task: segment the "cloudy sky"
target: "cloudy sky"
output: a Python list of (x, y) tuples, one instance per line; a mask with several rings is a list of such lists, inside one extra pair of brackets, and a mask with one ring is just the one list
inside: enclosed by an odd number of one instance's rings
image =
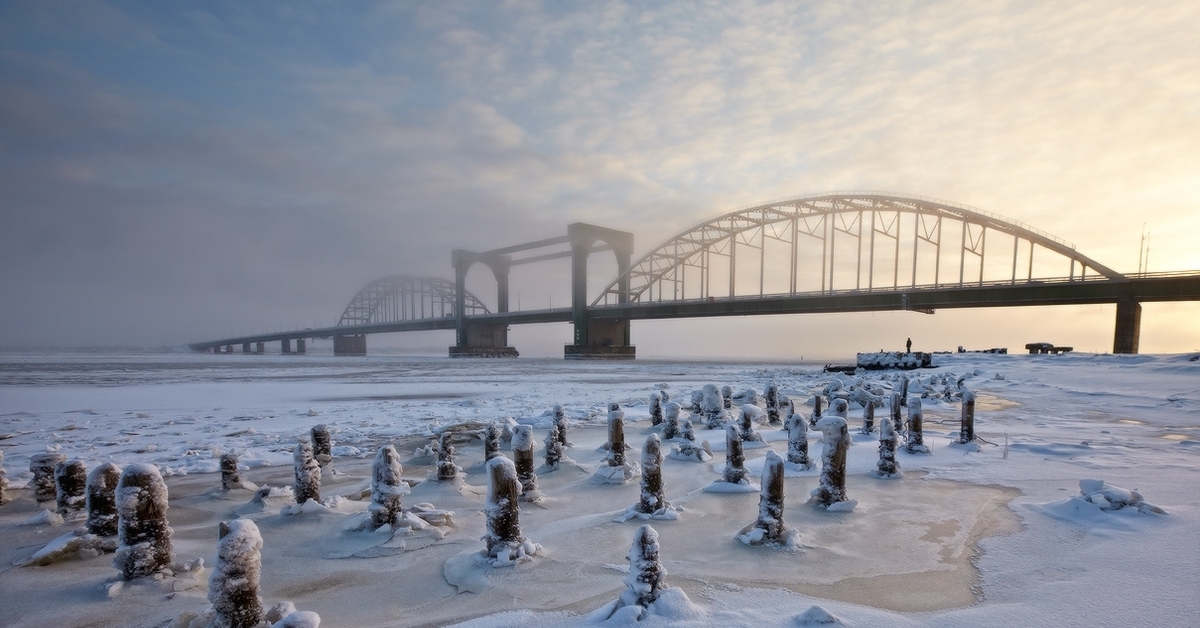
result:
[[(883, 190), (950, 200), (1009, 216), (1074, 243), (1085, 254), (1119, 271), (1137, 271), (1142, 230), (1149, 232), (1149, 271), (1200, 269), (1200, 2), (539, 2), (249, 3), (5, 2), (0, 15), (0, 347), (171, 345), (238, 334), (334, 324), (350, 297), (374, 278), (400, 273), (452, 277), (450, 249), (485, 249), (561, 235), (570, 221), (585, 221), (635, 232), (638, 255), (708, 217), (769, 200), (834, 190)], [(896, 345), (911, 335), (918, 348), (1009, 346), (1043, 340), (1099, 351), (1112, 350), (1112, 306), (1044, 309), (799, 317), (634, 324), (641, 355), (736, 354), (830, 356)], [(1147, 304), (1143, 317), (1142, 351), (1200, 351), (1200, 306)], [(568, 304), (567, 273), (552, 267), (513, 281), (525, 308)], [(513, 330), (519, 349), (553, 355), (571, 337), (568, 325)], [(453, 337), (433, 335), (416, 342), (444, 347)], [(737, 337), (702, 346), (712, 334)]]

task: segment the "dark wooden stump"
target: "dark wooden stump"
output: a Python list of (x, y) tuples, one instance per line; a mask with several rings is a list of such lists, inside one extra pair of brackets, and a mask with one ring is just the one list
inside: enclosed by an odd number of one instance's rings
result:
[(529, 499), (537, 495), (538, 486), (536, 474), (534, 470), (534, 439), (532, 433), (532, 426), (522, 425), (516, 428), (512, 441), (513, 461), (521, 487), (520, 498)]
[(66, 461), (66, 456), (62, 453), (48, 453), (34, 454), (30, 459), (30, 471), (34, 474), (30, 484), (34, 491), (35, 500), (39, 502), (53, 501), (56, 497), (57, 491), (54, 475), (56, 465)]
[(960, 435), (959, 443), (969, 443), (975, 440), (974, 418), (976, 398), (975, 394), (970, 391), (964, 391), (962, 398), (962, 409)]
[(294, 494), (296, 503), (301, 505), (310, 499), (320, 502), (320, 487), (321, 473), (319, 464), (314, 460), (312, 443), (306, 442), (301, 442), (296, 445), (293, 456), (295, 477)]
[(830, 416), (822, 419), (817, 426), (824, 434), (823, 465), (819, 486), (814, 494), (816, 502), (827, 507), (837, 502), (846, 501), (846, 458), (850, 441), (847, 422), (840, 417)]
[(255, 523), (248, 519), (237, 519), (229, 522), (220, 522), (218, 526), (218, 547), (217, 562), (210, 577), (208, 598), (214, 609), (213, 625), (231, 628), (253, 628), (259, 625), (263, 618), (263, 603), (259, 593), (260, 583), (262, 538)]
[(393, 445), (389, 444), (379, 448), (372, 467), (371, 498), (370, 511), (374, 528), (378, 528), (384, 525), (395, 525), (402, 512), (402, 496), (408, 489), (402, 482), (402, 468), (397, 451)]
[(729, 424), (726, 428), (726, 464), (723, 475), (722, 481), (735, 484), (743, 483), (746, 473), (744, 466), (744, 452), (742, 440), (735, 426)]
[(452, 436), (450, 432), (444, 432), (439, 438), (438, 446), (437, 479), (441, 481), (455, 480), (458, 476), (459, 469), (454, 460), (455, 449), (452, 442)]
[(486, 552), (489, 557), (495, 559), (500, 557), (501, 552), (512, 552), (523, 540), (519, 519), (519, 505), (520, 485), (515, 466), (512, 461), (502, 455), (489, 461), (486, 466), (489, 476), (489, 491), (485, 508), (487, 532), (484, 538), (486, 545)]
[(88, 474), (86, 486), (86, 504), (88, 515), (85, 526), (88, 532), (94, 535), (108, 537), (117, 535), (119, 518), (116, 500), (116, 491), (121, 475), (121, 470), (111, 462), (100, 465)]
[[(610, 447), (610, 451), (607, 463), (613, 467), (621, 467), (626, 464), (625, 441), (623, 418), (624, 414), (618, 407), (616, 410), (610, 409), (608, 419), (608, 443)], [(617, 405), (611, 404), (610, 408)]]
[(222, 490), (233, 490), (244, 486), (240, 475), (239, 464), (239, 460), (236, 454), (230, 453), (223, 453), (219, 460), (221, 475)]
[(663, 458), (660, 439), (657, 434), (652, 434), (647, 437), (643, 448), (641, 460), (642, 467), (641, 490), (641, 495), (638, 507), (639, 513), (652, 514), (661, 510), (666, 506), (665, 494), (662, 479), (662, 468)]
[(330, 432), (325, 424), (319, 424), (311, 428), (311, 436), (313, 451), (313, 457), (317, 462), (322, 469), (332, 461), (332, 444)]
[(173, 552), (171, 539), (172, 531), (168, 524), (166, 513), (169, 507), (167, 487), (155, 465), (138, 463), (129, 465), (124, 470), (117, 485), (118, 530), (119, 546), (114, 559), (114, 566), (121, 570), (122, 577), (127, 580), (153, 575), (167, 568), (171, 561)]
[(73, 460), (56, 464), (54, 475), (56, 488), (56, 512), (63, 517), (68, 517), (84, 510), (86, 502), (87, 469), (83, 462), (78, 460)]
[(867, 403), (864, 407), (863, 422), (861, 433), (867, 435), (874, 433), (875, 429), (874, 404), (869, 399)]

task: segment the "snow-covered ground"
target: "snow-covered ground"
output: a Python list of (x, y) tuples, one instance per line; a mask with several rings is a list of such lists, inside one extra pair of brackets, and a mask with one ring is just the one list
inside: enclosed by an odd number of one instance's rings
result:
[[(850, 511), (828, 512), (805, 503), (820, 477), (821, 432), (809, 431), (814, 470), (787, 470), (783, 517), (800, 534), (796, 548), (747, 546), (736, 537), (759, 513), (759, 492), (705, 491), (724, 471), (725, 432), (697, 428), (696, 439), (709, 441), (715, 457), (707, 463), (666, 458), (661, 466), (665, 495), (678, 517), (645, 520), (623, 516), (641, 495), (637, 478), (627, 485), (601, 484), (593, 476), (604, 460), (609, 401), (622, 404), (630, 461), (637, 461), (650, 430), (649, 395), (662, 390), (686, 408), (705, 383), (761, 393), (773, 381), (806, 417), (835, 376), (813, 365), (710, 361), (567, 362), (552, 359), (456, 360), (434, 358), (91, 353), (0, 355), (0, 450), (9, 484), (0, 513), (0, 625), (162, 626), (208, 609), (208, 578), (216, 562), (219, 521), (253, 518), (262, 536), (262, 595), (266, 609), (284, 600), (321, 616), (321, 626), (573, 626), (599, 622), (626, 588), (630, 545), (641, 524), (655, 528), (669, 592), (638, 622), (618, 611), (607, 625), (682, 626), (792, 626), (833, 618), (850, 626), (1200, 626), (1200, 364), (1195, 355), (936, 355), (937, 368), (911, 372), (910, 395), (923, 393), (925, 456), (896, 452), (903, 478), (873, 478), (878, 458), (877, 435), (861, 435), (862, 405), (851, 403), (847, 495), (858, 503)], [(58, 523), (31, 495), (29, 457), (52, 450), (88, 465), (154, 463), (167, 479), (177, 570), (170, 578), (122, 583), (109, 554), (17, 567), (83, 522)], [(543, 550), (531, 560), (511, 567), (489, 567), (474, 558), (484, 547), (487, 484), (478, 426), (507, 416), (533, 427), (539, 466), (555, 403), (567, 408), (571, 464), (536, 471), (541, 501), (521, 503), (521, 533)], [(412, 489), (402, 503), (452, 511), (454, 526), (435, 526), (406, 535), (361, 530), (370, 497), (368, 486), (376, 450), (395, 443)], [(319, 423), (332, 431), (334, 460), (322, 473), (323, 507), (289, 508), (294, 445)], [(437, 433), (465, 424), (454, 445), (465, 476), (449, 483), (429, 479), (437, 460), (413, 455)], [(278, 489), (260, 501), (248, 490), (221, 491), (217, 458), (226, 451), (239, 454), (245, 481)], [(951, 444), (959, 426), (958, 381), (976, 394), (977, 449)], [(1086, 479), (1138, 492), (1151, 507), (1110, 509), (1124, 493), (1110, 487), (1103, 498), (1080, 495)], [(896, 371), (862, 375), (885, 400), (900, 384)], [(779, 427), (755, 426), (771, 449), (785, 456), (788, 436)], [(757, 484), (767, 450), (746, 445), (748, 476)], [(876, 424), (889, 419), (887, 406), (876, 409)]]

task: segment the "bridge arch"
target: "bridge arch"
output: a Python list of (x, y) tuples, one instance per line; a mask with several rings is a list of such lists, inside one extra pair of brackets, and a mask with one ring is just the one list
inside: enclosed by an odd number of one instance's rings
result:
[(876, 192), (838, 192), (780, 200), (736, 210), (685, 229), (646, 254), (618, 277), (592, 302), (593, 306), (632, 302), (732, 299), (755, 296), (848, 291), (904, 291), (908, 289), (1057, 281), (1128, 280), (1125, 276), (1078, 252), (1071, 243), (1022, 223), (975, 208), (927, 198)]
[[(442, 279), (407, 275), (391, 275), (371, 282), (356, 294), (346, 307), (338, 322), (339, 327), (404, 321), (455, 317), (456, 283)], [(490, 313), (488, 308), (471, 293), (465, 292), (464, 297), (464, 310), (467, 315)]]

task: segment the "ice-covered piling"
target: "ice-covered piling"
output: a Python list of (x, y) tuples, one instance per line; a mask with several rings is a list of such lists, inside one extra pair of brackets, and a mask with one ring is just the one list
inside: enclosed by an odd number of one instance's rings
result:
[(661, 449), (661, 442), (657, 434), (650, 434), (646, 440), (642, 452), (641, 460), (642, 468), (641, 493), (638, 507), (638, 511), (644, 514), (651, 514), (664, 510), (668, 505), (666, 501), (662, 478), (662, 469), (663, 455)]
[(487, 462), (486, 467), (489, 478), (489, 489), (484, 511), (487, 518), (484, 556), (493, 566), (503, 566), (531, 560), (532, 556), (541, 552), (541, 546), (531, 542), (521, 534), (518, 502), (521, 488), (516, 469), (512, 461), (502, 455)]
[(896, 433), (889, 421), (884, 421), (880, 423), (879, 446), (879, 458), (875, 475), (879, 477), (890, 478), (897, 478), (903, 476), (895, 456), (897, 445), (897, 438)]
[(846, 494), (846, 457), (850, 441), (846, 419), (836, 416), (827, 416), (818, 421), (816, 426), (824, 435), (824, 445), (822, 459), (823, 465), (819, 485), (812, 492), (812, 503), (828, 508), (837, 503), (849, 501)]
[(85, 507), (86, 497), (87, 470), (85, 464), (77, 459), (56, 464), (54, 475), (56, 490), (56, 512), (65, 518), (71, 517), (83, 511)]
[(319, 465), (313, 457), (313, 448), (311, 443), (301, 441), (295, 447), (293, 455), (295, 480), (294, 489), (294, 495), (297, 504), (303, 504), (310, 499), (316, 502), (320, 501), (321, 470)]
[(793, 412), (789, 415), (785, 424), (788, 434), (788, 440), (787, 461), (802, 468), (807, 469), (813, 466), (809, 454), (808, 439), (807, 435), (809, 426), (804, 417)]
[(682, 436), (682, 428), (680, 416), (680, 405), (675, 402), (670, 402), (664, 405), (665, 423), (662, 434), (663, 440), (671, 440)]
[(839, 398), (830, 402), (830, 410), (832, 414), (848, 421), (848, 400)]
[(907, 405), (908, 411), (908, 433), (905, 451), (911, 454), (927, 454), (931, 452), (923, 442), (923, 418), (922, 403), (920, 397), (914, 397), (909, 400)]
[(746, 473), (744, 466), (745, 458), (742, 440), (738, 430), (734, 425), (727, 425), (726, 430), (726, 463), (722, 478), (723, 483), (739, 484), (744, 482)]
[(218, 523), (218, 541), (217, 562), (209, 579), (208, 601), (213, 604), (214, 615), (212, 625), (223, 628), (253, 628), (259, 625), (263, 618), (263, 602), (259, 593), (263, 539), (256, 524), (247, 518)]
[(311, 428), (311, 436), (313, 452), (313, 458), (322, 469), (332, 461), (332, 442), (330, 432), (325, 424), (318, 424)]
[(809, 420), (809, 424), (813, 426), (822, 418), (822, 405), (821, 396), (819, 395), (814, 395), (813, 406), (814, 406), (813, 411)]
[(45, 502), (55, 500), (57, 493), (54, 474), (57, 465), (66, 461), (66, 456), (56, 451), (31, 455), (29, 468), (33, 475), (30, 485), (34, 491), (34, 497), (37, 502)]
[(227, 491), (245, 487), (246, 485), (241, 477), (239, 467), (239, 460), (237, 455), (233, 453), (223, 453), (219, 459), (219, 466), (221, 474), (221, 481), (222, 489)]
[(728, 385), (724, 385), (721, 389), (722, 401), (723, 408), (727, 410), (732, 409), (732, 387)]
[(776, 385), (773, 381), (766, 388), (764, 394), (768, 423), (773, 426), (778, 426), (782, 424), (781, 410), (783, 405), (783, 401)]
[(863, 422), (860, 432), (865, 435), (874, 434), (875, 429), (874, 404), (869, 402), (864, 406), (863, 415)]
[(536, 500), (540, 495), (538, 491), (537, 477), (534, 468), (534, 439), (531, 425), (520, 425), (515, 429), (511, 444), (514, 464), (519, 482), (521, 486), (520, 499), (528, 501)]
[(485, 462), (501, 454), (500, 450), (501, 428), (497, 423), (493, 422), (488, 424), (485, 430), (484, 441), (484, 448)]
[(757, 406), (749, 404), (745, 404), (741, 406), (741, 415), (738, 424), (739, 436), (744, 443), (765, 443), (764, 439), (755, 429), (754, 424), (760, 421), (764, 412)]
[(899, 393), (893, 392), (890, 398), (889, 407), (894, 432), (899, 433), (903, 432), (904, 428), (901, 412), (901, 398)]
[(402, 496), (410, 490), (407, 484), (401, 480), (402, 468), (398, 453), (393, 445), (389, 444), (379, 448), (372, 467), (371, 492), (371, 503), (368, 509), (371, 515), (371, 523), (376, 529), (385, 525), (394, 525), (401, 515), (402, 509)]
[(624, 414), (617, 403), (610, 403), (608, 417), (608, 444), (610, 449), (606, 462), (609, 467), (622, 467), (626, 464), (624, 425)]
[(649, 410), (651, 422), (651, 426), (659, 426), (664, 422), (663, 405), (662, 396), (660, 392), (656, 391), (651, 393), (650, 397)]
[(724, 410), (723, 400), (719, 390), (715, 384), (705, 384), (702, 389), (702, 396), (701, 409), (707, 429), (722, 429), (728, 415)]
[(458, 477), (459, 469), (454, 460), (455, 449), (452, 442), (452, 432), (444, 432), (440, 435), (438, 443), (437, 466), (437, 479), (440, 481), (447, 481), (456, 479)]
[(899, 394), (900, 405), (907, 406), (908, 402), (908, 393), (910, 381), (908, 376), (902, 376), (901, 387)]
[(645, 523), (637, 530), (629, 553), (630, 569), (629, 574), (625, 581), (635, 605), (647, 608), (657, 600), (660, 591), (668, 587), (665, 582), (666, 571), (660, 561), (660, 549), (657, 530)]
[(974, 393), (968, 390), (964, 390), (962, 397), (962, 405), (960, 435), (959, 442), (965, 444), (975, 441), (974, 418), (976, 397)]
[(157, 467), (144, 463), (135, 463), (126, 467), (122, 473), (116, 491), (119, 545), (114, 560), (114, 567), (120, 570), (124, 579), (129, 580), (154, 574), (166, 569), (171, 562), (173, 551), (171, 539), (172, 531), (168, 524), (166, 513), (169, 507), (168, 489)]
[(116, 492), (122, 471), (114, 464), (109, 462), (98, 466), (88, 474), (86, 482), (86, 506), (88, 513), (85, 525), (88, 533), (103, 537), (117, 536), (119, 518), (116, 499)]
[(784, 461), (773, 451), (768, 451), (761, 478), (759, 513), (756, 521), (742, 530), (738, 537), (744, 543), (754, 545), (767, 544), (793, 546), (798, 538), (798, 531), (785, 525), (783, 518), (784, 498)]

